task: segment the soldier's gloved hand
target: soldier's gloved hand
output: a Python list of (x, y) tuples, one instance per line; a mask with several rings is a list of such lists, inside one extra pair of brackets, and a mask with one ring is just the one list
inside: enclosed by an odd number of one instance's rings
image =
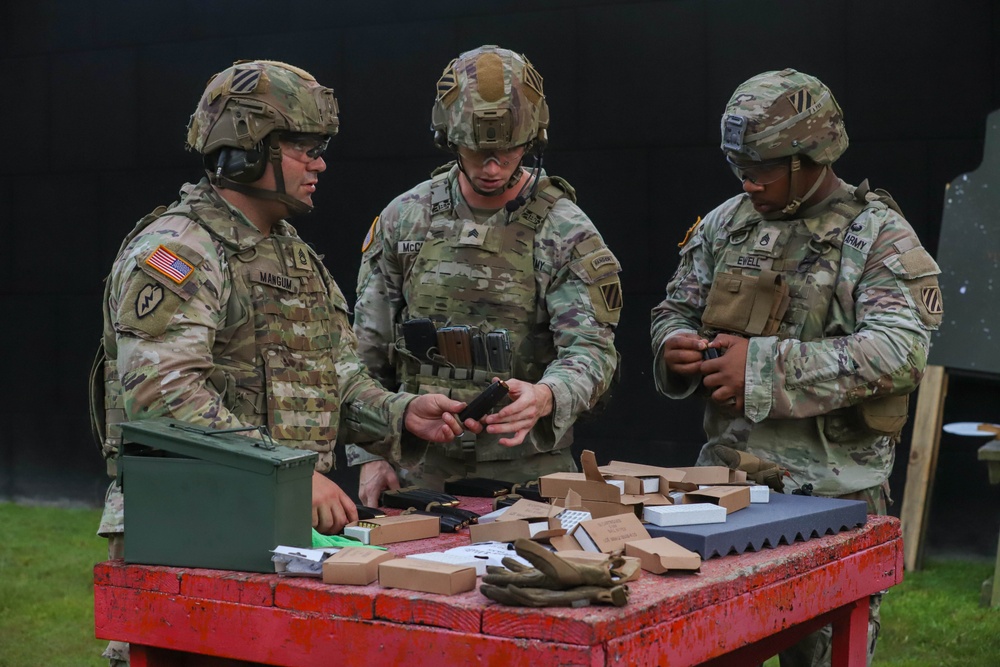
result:
[(750, 453), (721, 445), (714, 445), (713, 450), (714, 455), (731, 469), (745, 471), (749, 480), (759, 484), (765, 485), (780, 493), (784, 491), (783, 478), (789, 475), (788, 471), (774, 462), (760, 458)]
[(624, 559), (617, 557), (600, 564), (580, 564), (572, 563), (549, 551), (541, 545), (528, 539), (520, 538), (514, 544), (516, 553), (536, 567), (530, 568), (510, 558), (503, 559), (504, 568), (488, 567), (482, 582), (490, 585), (533, 587), (554, 590), (564, 590), (580, 586), (597, 586), (609, 588), (621, 580), (623, 575), (618, 571), (624, 564)]
[(591, 604), (606, 604), (621, 607), (627, 603), (630, 591), (626, 585), (617, 585), (609, 588), (600, 586), (579, 586), (565, 590), (555, 590), (509, 585), (505, 587), (496, 586), (485, 583), (480, 586), (480, 591), (487, 597), (502, 604), (513, 606), (546, 607), (562, 606), (575, 607), (587, 606)]

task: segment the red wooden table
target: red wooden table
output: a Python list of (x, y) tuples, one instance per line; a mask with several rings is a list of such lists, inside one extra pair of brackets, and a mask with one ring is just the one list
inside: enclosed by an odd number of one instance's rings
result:
[[(900, 525), (896, 518), (869, 516), (865, 527), (803, 542), (705, 561), (699, 573), (648, 574), (629, 584), (632, 597), (625, 608), (601, 607), (532, 609), (497, 605), (475, 591), (453, 597), (368, 586), (331, 586), (314, 579), (202, 569), (132, 565), (116, 559), (95, 565), (95, 636), (130, 642), (132, 667), (179, 665), (218, 667), (251, 663), (278, 665), (395, 665), (441, 667), (466, 664), (507, 666), (580, 665), (755, 665), (823, 625), (834, 623), (834, 667), (864, 666), (869, 595), (903, 581), (903, 555)], [(468, 531), (392, 546), (397, 554), (442, 550), (468, 542)], [(475, 509), (475, 500), (462, 505)]]

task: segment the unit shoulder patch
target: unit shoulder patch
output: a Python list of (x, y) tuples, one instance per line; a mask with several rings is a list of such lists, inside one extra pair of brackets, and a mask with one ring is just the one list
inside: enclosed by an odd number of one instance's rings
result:
[(697, 229), (700, 225), (702, 221), (701, 216), (698, 216), (693, 224), (688, 228), (682, 241), (678, 243), (678, 247), (681, 248), (685, 247)]
[(362, 253), (365, 253), (372, 244), (379, 231), (379, 224), (380, 216), (376, 216), (373, 221), (364, 239), (362, 247)]

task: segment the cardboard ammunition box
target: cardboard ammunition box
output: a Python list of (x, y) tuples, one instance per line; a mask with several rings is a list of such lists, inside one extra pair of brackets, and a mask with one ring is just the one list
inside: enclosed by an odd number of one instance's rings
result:
[(391, 552), (362, 547), (344, 547), (324, 561), (322, 568), (322, 578), (324, 583), (331, 584), (358, 585), (368, 585), (378, 580), (378, 564), (396, 558)]
[(118, 459), (118, 473), (129, 509), (125, 515), (125, 562), (136, 563), (267, 572), (275, 571), (270, 552), (277, 546), (311, 547), (311, 480), (317, 455), (237, 433), (170, 420), (148, 420), (122, 424), (123, 440)]
[(624, 494), (637, 495), (661, 492), (665, 493), (670, 482), (679, 482), (683, 480), (685, 472), (675, 469), (612, 460), (609, 464), (597, 468), (608, 480), (621, 480), (625, 483)]
[(545, 475), (539, 478), (539, 492), (543, 497), (552, 498), (564, 498), (570, 489), (576, 492), (585, 500), (594, 500), (608, 502), (617, 502), (623, 493), (621, 489), (603, 480), (596, 480), (588, 479), (584, 473), (574, 473), (564, 472)]
[(625, 555), (639, 558), (643, 569), (655, 574), (661, 574), (673, 569), (688, 570), (700, 570), (701, 560), (700, 555), (683, 547), (664, 537), (658, 537), (633, 541), (625, 544)]
[(381, 563), (379, 567), (379, 584), (384, 587), (451, 595), (473, 590), (477, 582), (476, 569), (471, 567), (407, 558), (400, 558)]
[(750, 486), (713, 486), (685, 493), (683, 501), (684, 504), (703, 503), (712, 503), (725, 508), (728, 515), (750, 505)]
[(697, 486), (710, 485), (747, 484), (745, 471), (731, 470), (723, 466), (696, 466), (694, 467), (683, 467), (673, 469), (684, 473), (684, 478), (679, 482), (670, 481), (670, 488), (677, 488), (687, 491), (696, 490)]
[(626, 543), (632, 541), (640, 539), (647, 539), (651, 537), (635, 514), (623, 514), (580, 522), (572, 534), (583, 550), (607, 553), (623, 550)]
[(532, 538), (539, 535), (551, 535), (550, 531), (561, 530), (561, 522), (554, 516), (559, 512), (559, 508), (543, 503), (526, 499), (521, 499), (512, 505), (499, 517), (494, 522), (483, 524), (473, 524), (469, 526), (471, 543), (495, 541), (504, 542), (512, 542), (519, 538)]
[(440, 532), (440, 520), (437, 516), (419, 515), (413, 514), (382, 517), (353, 522), (344, 528), (343, 535), (359, 539), (363, 544), (376, 545), (382, 545), (405, 541), (415, 540), (438, 536)]

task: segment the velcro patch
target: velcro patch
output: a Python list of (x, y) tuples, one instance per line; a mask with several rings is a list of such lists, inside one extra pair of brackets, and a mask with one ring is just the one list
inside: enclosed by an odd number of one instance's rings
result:
[(489, 230), (489, 226), (471, 222), (464, 222), (459, 241), (462, 245), (482, 246), (486, 239)]
[(621, 309), (623, 305), (623, 300), (621, 286), (619, 281), (606, 284), (600, 286), (605, 305), (609, 311), (613, 311)]
[(176, 284), (180, 285), (193, 273), (194, 267), (186, 261), (166, 248), (162, 244), (146, 259), (145, 263), (156, 271), (172, 280)]
[(135, 303), (135, 314), (138, 319), (142, 319), (151, 314), (164, 299), (164, 290), (162, 285), (158, 284), (146, 284), (141, 287), (138, 293)]
[(939, 315), (943, 313), (943, 303), (939, 286), (926, 286), (921, 289), (921, 300), (924, 306), (931, 315)]
[(230, 93), (240, 95), (253, 93), (261, 79), (262, 70), (254, 68), (237, 69), (232, 76), (230, 83)]

